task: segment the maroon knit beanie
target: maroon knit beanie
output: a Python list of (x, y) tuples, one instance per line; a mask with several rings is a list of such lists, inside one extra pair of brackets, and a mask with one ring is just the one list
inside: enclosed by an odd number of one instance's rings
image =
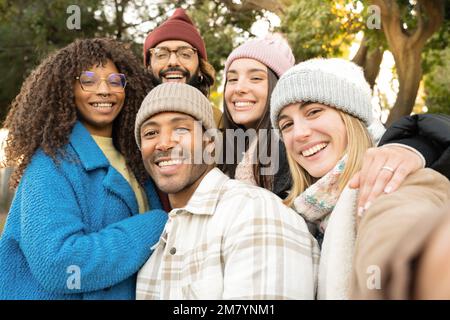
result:
[(197, 29), (183, 9), (178, 8), (170, 18), (159, 26), (157, 27), (148, 34), (144, 44), (144, 65), (147, 66), (149, 49), (164, 41), (171, 40), (179, 40), (187, 42), (197, 49), (201, 58), (207, 60), (207, 56), (205, 44)]

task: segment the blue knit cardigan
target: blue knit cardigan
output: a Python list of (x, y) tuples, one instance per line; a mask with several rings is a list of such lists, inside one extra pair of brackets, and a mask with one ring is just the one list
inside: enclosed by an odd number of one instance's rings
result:
[(138, 206), (134, 192), (127, 181), (110, 164), (85, 127), (77, 121), (70, 136), (69, 144), (64, 148), (65, 154), (57, 164), (39, 148), (26, 169), (17, 189), (0, 242), (0, 299), (135, 299), (136, 273), (147, 260), (152, 252), (151, 247), (158, 241), (168, 216), (163, 210), (154, 185), (150, 182), (144, 186), (152, 210), (144, 214), (138, 214)]

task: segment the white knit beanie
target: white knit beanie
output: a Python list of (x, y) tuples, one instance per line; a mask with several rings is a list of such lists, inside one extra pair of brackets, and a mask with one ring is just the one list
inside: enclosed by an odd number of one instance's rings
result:
[(271, 96), (271, 118), (272, 124), (275, 129), (279, 129), (278, 124), (278, 117), (282, 109), (291, 104), (301, 102), (318, 102), (339, 109), (360, 119), (365, 123), (374, 142), (378, 142), (385, 130), (379, 119), (375, 117), (371, 101), (371, 89), (364, 76), (362, 68), (352, 62), (343, 59), (335, 58), (328, 59), (316, 58), (298, 64), (287, 71), (279, 80)]
[(135, 139), (140, 150), (141, 146), (141, 127), (143, 123), (153, 115), (163, 112), (178, 112), (190, 115), (197, 120), (202, 122), (203, 127), (207, 130), (212, 129), (216, 129), (216, 125), (214, 121), (212, 106), (208, 99), (197, 89), (190, 85), (182, 83), (175, 83), (167, 82), (159, 85), (150, 91), (150, 93), (145, 97), (137, 114), (135, 125)]

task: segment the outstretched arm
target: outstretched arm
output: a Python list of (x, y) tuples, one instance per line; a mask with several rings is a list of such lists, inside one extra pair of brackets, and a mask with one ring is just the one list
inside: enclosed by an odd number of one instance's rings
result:
[[(427, 293), (425, 284), (431, 284), (436, 280), (427, 269), (428, 264), (423, 264), (422, 273), (429, 277), (421, 279), (425, 282), (421, 284), (415, 274), (420, 275), (421, 269), (416, 274), (414, 266), (425, 247), (431, 235), (437, 234), (436, 230), (448, 214), (450, 194), (450, 183), (445, 177), (433, 170), (427, 169), (422, 169), (408, 177), (396, 192), (380, 196), (362, 217), (358, 227), (354, 253), (352, 290), (351, 299), (411, 299), (413, 294), (413, 285), (423, 284), (421, 294)], [(426, 248), (432, 261), (439, 263), (433, 256), (433, 252)], [(441, 264), (434, 267), (445, 267)], [(445, 241), (444, 234), (441, 240)]]
[(450, 179), (450, 115), (438, 114), (423, 114), (404, 117), (396, 122), (389, 128), (383, 136), (380, 142), (380, 146), (392, 143), (400, 143), (411, 147), (419, 151), (424, 157), (426, 161), (426, 166), (439, 172)]

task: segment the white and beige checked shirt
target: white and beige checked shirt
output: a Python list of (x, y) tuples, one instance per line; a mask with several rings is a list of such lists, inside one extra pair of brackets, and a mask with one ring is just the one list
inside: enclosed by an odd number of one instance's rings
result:
[(169, 219), (159, 241), (154, 247), (155, 251), (138, 274), (136, 295), (137, 299), (315, 299), (319, 249), (316, 241), (310, 233), (304, 220), (294, 211), (283, 205), (281, 199), (265, 189), (243, 183), (229, 178), (216, 168), (210, 171), (204, 178), (184, 208), (174, 209), (169, 213)]

